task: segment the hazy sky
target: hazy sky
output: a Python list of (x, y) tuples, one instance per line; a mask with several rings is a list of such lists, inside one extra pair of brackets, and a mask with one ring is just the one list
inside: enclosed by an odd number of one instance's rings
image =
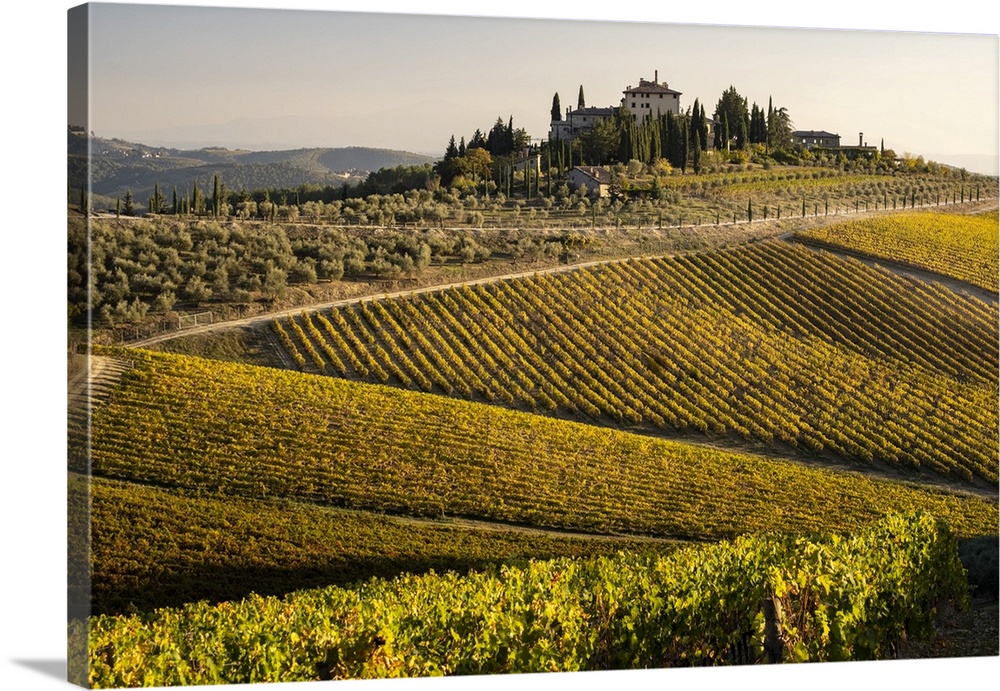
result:
[(498, 117), (509, 118), (537, 138), (546, 136), (553, 93), (558, 91), (563, 106), (574, 105), (582, 83), (588, 105), (618, 105), (624, 88), (654, 74), (680, 92), (684, 109), (698, 97), (711, 113), (723, 90), (732, 85), (751, 102), (787, 107), (796, 128), (831, 131), (853, 144), (864, 131), (867, 143), (930, 156), (996, 154), (998, 143), (998, 43), (996, 35), (735, 27), (655, 23), (372, 14), (314, 11), (94, 4), (91, 22), (91, 127), (97, 134), (171, 145), (213, 144), (259, 148), (362, 145), (440, 154), (451, 135), (469, 137), (477, 127), (486, 131)]

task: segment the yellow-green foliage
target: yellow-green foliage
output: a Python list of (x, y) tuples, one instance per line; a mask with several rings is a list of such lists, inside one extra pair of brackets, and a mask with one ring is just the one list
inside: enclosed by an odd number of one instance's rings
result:
[(401, 577), (392, 581), (373, 580), (355, 589), (330, 588), (295, 593), (284, 599), (253, 597), (238, 603), (196, 604), (142, 616), (96, 617), (89, 622), (89, 682), (92, 687), (274, 682), (322, 679), (484, 674), (723, 664), (734, 662), (733, 650), (744, 649), (742, 663), (764, 660), (767, 619), (763, 604), (768, 599), (779, 604), (778, 625), (784, 634), (783, 659), (797, 661), (875, 659), (890, 656), (901, 637), (927, 637), (936, 608), (946, 603), (967, 607), (968, 594), (954, 536), (945, 524), (924, 513), (906, 517), (892, 515), (854, 537), (746, 538), (660, 557), (624, 554), (588, 560), (559, 559), (462, 577), (452, 574)]
[(910, 214), (888, 215), (845, 222), (801, 233), (805, 238), (944, 274), (993, 291), (998, 290), (998, 258), (1000, 251), (997, 213), (968, 215), (928, 212)]
[(738, 437), (760, 443), (778, 443), (867, 463), (884, 462), (967, 480), (997, 480), (997, 307), (791, 243), (764, 242), (728, 250), (657, 260), (637, 260), (341, 308), (316, 316), (329, 329), (309, 332), (346, 364), (344, 377), (487, 401), (537, 412), (702, 437)]
[(996, 503), (680, 443), (435, 396), (305, 374), (138, 350), (101, 350), (134, 360), (109, 399), (94, 412), (92, 466), (96, 475), (230, 496), (280, 498), (403, 514), (464, 516), (594, 532), (647, 534), (667, 537), (719, 539), (747, 532), (812, 530), (862, 526), (891, 510), (925, 508), (948, 520), (961, 535), (995, 533)]
[[(387, 517), (293, 502), (206, 495), (94, 478), (73, 477), (69, 495), (79, 516), (89, 498), (92, 525), (90, 545), (92, 612), (109, 613), (143, 610), (204, 599), (215, 601), (242, 598), (252, 592), (263, 595), (337, 584), (344, 585), (375, 576), (390, 577), (403, 573), (479, 569), (494, 564), (536, 558), (606, 554), (621, 550), (667, 552), (677, 549), (677, 542), (605, 537), (584, 537), (494, 527), (488, 530)], [(84, 549), (82, 542), (71, 546)]]

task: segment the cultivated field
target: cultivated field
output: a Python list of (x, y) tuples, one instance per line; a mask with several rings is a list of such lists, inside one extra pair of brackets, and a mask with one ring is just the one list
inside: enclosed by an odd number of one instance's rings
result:
[(940, 273), (994, 292), (998, 290), (998, 258), (1000, 254), (997, 229), (998, 215), (996, 211), (971, 215), (927, 213), (887, 216), (834, 224), (801, 233), (800, 237), (805, 241), (851, 251)]
[(495, 403), (541, 413), (724, 442), (733, 438), (861, 462), (927, 470), (971, 483), (997, 480), (996, 395), (996, 307), (792, 244), (768, 242), (727, 250), (661, 260), (634, 260), (575, 271), (367, 303), (275, 321), (271, 326), (298, 369)]
[[(90, 448), (71, 453), (70, 502), (92, 505), (91, 557), (75, 555), (93, 574), (93, 618), (71, 627), (72, 640), (89, 647), (89, 681), (93, 686), (261, 681), (761, 662), (774, 655), (801, 661), (895, 656), (904, 637), (931, 637), (937, 604), (966, 605), (969, 595), (955, 540), (997, 534), (998, 305), (796, 242), (748, 235), (671, 255), (610, 260), (584, 267), (300, 310), (240, 326), (212, 325), (193, 339), (166, 340), (158, 348), (215, 354), (230, 361), (129, 347), (97, 347), (103, 378), (85, 402), (93, 406)], [(937, 215), (890, 214), (896, 227), (931, 222)], [(922, 256), (944, 253), (931, 233)], [(776, 620), (783, 638), (767, 638)]]

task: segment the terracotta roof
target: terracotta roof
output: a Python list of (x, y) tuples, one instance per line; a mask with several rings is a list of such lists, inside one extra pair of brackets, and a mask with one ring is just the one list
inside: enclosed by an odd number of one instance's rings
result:
[(629, 86), (623, 93), (625, 94), (642, 93), (651, 93), (677, 95), (681, 95), (681, 92), (669, 89), (666, 83), (658, 83), (650, 81), (640, 80), (638, 88)]
[(796, 131), (792, 133), (792, 137), (819, 138), (839, 138), (840, 134), (834, 134), (824, 131)]
[(615, 108), (611, 107), (587, 107), (583, 108), (579, 108), (571, 111), (571, 115), (583, 115), (606, 116), (613, 116), (615, 112)]
[(612, 180), (611, 173), (605, 168), (597, 166), (575, 166), (572, 170), (577, 170), (593, 179), (600, 184), (611, 184)]

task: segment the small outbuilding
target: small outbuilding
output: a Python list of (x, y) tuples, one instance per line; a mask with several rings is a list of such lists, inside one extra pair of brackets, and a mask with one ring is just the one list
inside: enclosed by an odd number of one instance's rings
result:
[(606, 168), (597, 166), (575, 166), (568, 173), (568, 177), (571, 188), (578, 189), (586, 189), (588, 195), (601, 198), (609, 197), (612, 180), (611, 172)]

